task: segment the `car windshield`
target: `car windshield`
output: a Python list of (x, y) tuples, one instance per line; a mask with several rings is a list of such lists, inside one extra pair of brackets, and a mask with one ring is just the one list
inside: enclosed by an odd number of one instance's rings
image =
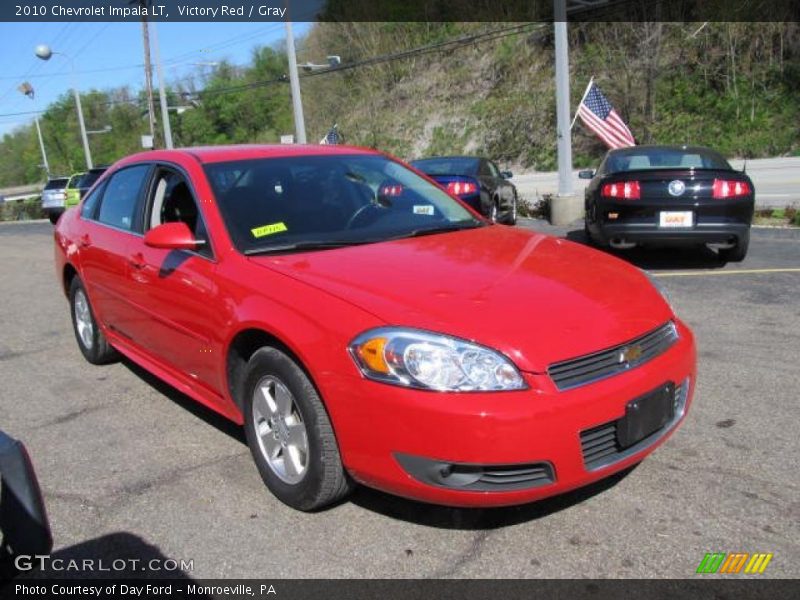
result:
[(299, 156), (288, 158), (268, 158), (206, 164), (205, 169), (229, 232), (238, 249), (247, 254), (272, 253), (319, 249), (385, 241), (391, 239), (477, 227), (485, 224), (442, 190), (395, 161), (379, 155), (337, 155), (333, 156)]
[(68, 183), (68, 179), (64, 178), (62, 179), (55, 179), (48, 181), (44, 188), (45, 190), (60, 189), (64, 189)]
[(730, 164), (719, 154), (711, 150), (698, 148), (683, 149), (669, 148), (634, 148), (623, 152), (613, 153), (608, 156), (605, 167), (605, 172), (614, 173), (638, 170), (665, 169), (711, 169), (732, 170)]
[(466, 157), (444, 157), (442, 158), (435, 158), (412, 161), (411, 165), (429, 175), (476, 175), (478, 168), (478, 159)]

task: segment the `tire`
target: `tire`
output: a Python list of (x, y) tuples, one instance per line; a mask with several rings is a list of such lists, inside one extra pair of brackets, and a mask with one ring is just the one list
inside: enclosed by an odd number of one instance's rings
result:
[(719, 249), (719, 257), (726, 262), (742, 262), (745, 258), (747, 254), (749, 246), (750, 235), (748, 230), (746, 235), (738, 239), (737, 245), (732, 248), (724, 249)]
[(516, 225), (517, 221), (518, 205), (518, 201), (516, 195), (512, 199), (511, 207), (507, 214), (506, 218), (504, 219), (504, 223), (510, 226)]
[(56, 225), (59, 219), (60, 215), (60, 214), (52, 212), (48, 214), (48, 218), (51, 223), (51, 224)]
[(494, 199), (491, 205), (490, 210), (488, 217), (493, 223), (497, 223), (499, 214), (499, 201), (496, 199)]
[(243, 402), (246, 438), (258, 470), (268, 489), (284, 504), (302, 511), (314, 511), (334, 503), (347, 495), (354, 487), (342, 464), (337, 442), (325, 408), (313, 384), (295, 361), (282, 351), (272, 347), (264, 347), (255, 352), (246, 367), (243, 391)]
[(105, 364), (119, 360), (119, 355), (115, 349), (109, 345), (98, 325), (83, 285), (80, 278), (76, 276), (72, 280), (69, 291), (70, 307), (74, 333), (80, 350), (88, 362), (97, 365)]

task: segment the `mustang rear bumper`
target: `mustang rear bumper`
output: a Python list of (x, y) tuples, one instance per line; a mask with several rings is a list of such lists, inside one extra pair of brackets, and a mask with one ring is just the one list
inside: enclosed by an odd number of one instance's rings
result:
[[(649, 361), (615, 376), (561, 392), (547, 374), (524, 374), (530, 389), (516, 392), (474, 393), (440, 393), (406, 389), (361, 379), (340, 383), (355, 411), (332, 415), (345, 466), (357, 482), (401, 496), (451, 506), (500, 506), (526, 503), (582, 487), (636, 464), (668, 438), (681, 423), (691, 403), (696, 379), (696, 354), (692, 333), (676, 320), (680, 338), (666, 351)], [(627, 448), (613, 447), (617, 424), (622, 424), (630, 402), (664, 385), (680, 389), (673, 416), (656, 431)], [(598, 459), (596, 444), (604, 443), (597, 434), (599, 427), (612, 428), (598, 435), (611, 440), (608, 452)]]
[(749, 235), (750, 223), (734, 223), (702, 224), (686, 228), (662, 228), (655, 225), (632, 223), (617, 223), (613, 224), (605, 223), (600, 226), (600, 232), (605, 241), (620, 240), (628, 242), (641, 244), (652, 243), (684, 244), (705, 243), (715, 243), (724, 244), (737, 242)]

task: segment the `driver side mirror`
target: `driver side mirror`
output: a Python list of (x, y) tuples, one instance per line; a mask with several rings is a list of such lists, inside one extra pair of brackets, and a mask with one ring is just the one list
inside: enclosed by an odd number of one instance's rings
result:
[(512, 179), (513, 177), (513, 173), (510, 171), (502, 171), (500, 174), (503, 179)]
[(581, 179), (591, 179), (595, 176), (595, 171), (591, 170), (583, 170), (579, 171), (578, 176)]
[(178, 250), (195, 250), (207, 242), (204, 240), (197, 240), (192, 232), (186, 224), (182, 222), (168, 222), (153, 228), (145, 233), (144, 240), (145, 245), (156, 248), (160, 248)]

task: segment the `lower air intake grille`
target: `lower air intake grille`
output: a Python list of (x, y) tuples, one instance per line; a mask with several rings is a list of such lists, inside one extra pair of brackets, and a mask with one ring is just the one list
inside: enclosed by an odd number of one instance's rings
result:
[(681, 385), (674, 388), (673, 418), (661, 428), (628, 448), (622, 448), (619, 442), (617, 427), (618, 427), (618, 419), (583, 431), (580, 436), (583, 459), (587, 470), (595, 470), (612, 464), (646, 448), (653, 443), (669, 430), (684, 415), (689, 387), (688, 377)]
[(555, 479), (553, 466), (548, 462), (502, 465), (488, 465), (453, 463), (397, 453), (395, 457), (404, 470), (414, 478), (427, 484), (456, 490), (497, 492), (530, 489), (553, 483)]
[(548, 373), (559, 390), (567, 390), (615, 375), (645, 363), (666, 351), (679, 337), (674, 323), (670, 321), (658, 328), (640, 337), (618, 346), (580, 357), (552, 364), (548, 368)]

